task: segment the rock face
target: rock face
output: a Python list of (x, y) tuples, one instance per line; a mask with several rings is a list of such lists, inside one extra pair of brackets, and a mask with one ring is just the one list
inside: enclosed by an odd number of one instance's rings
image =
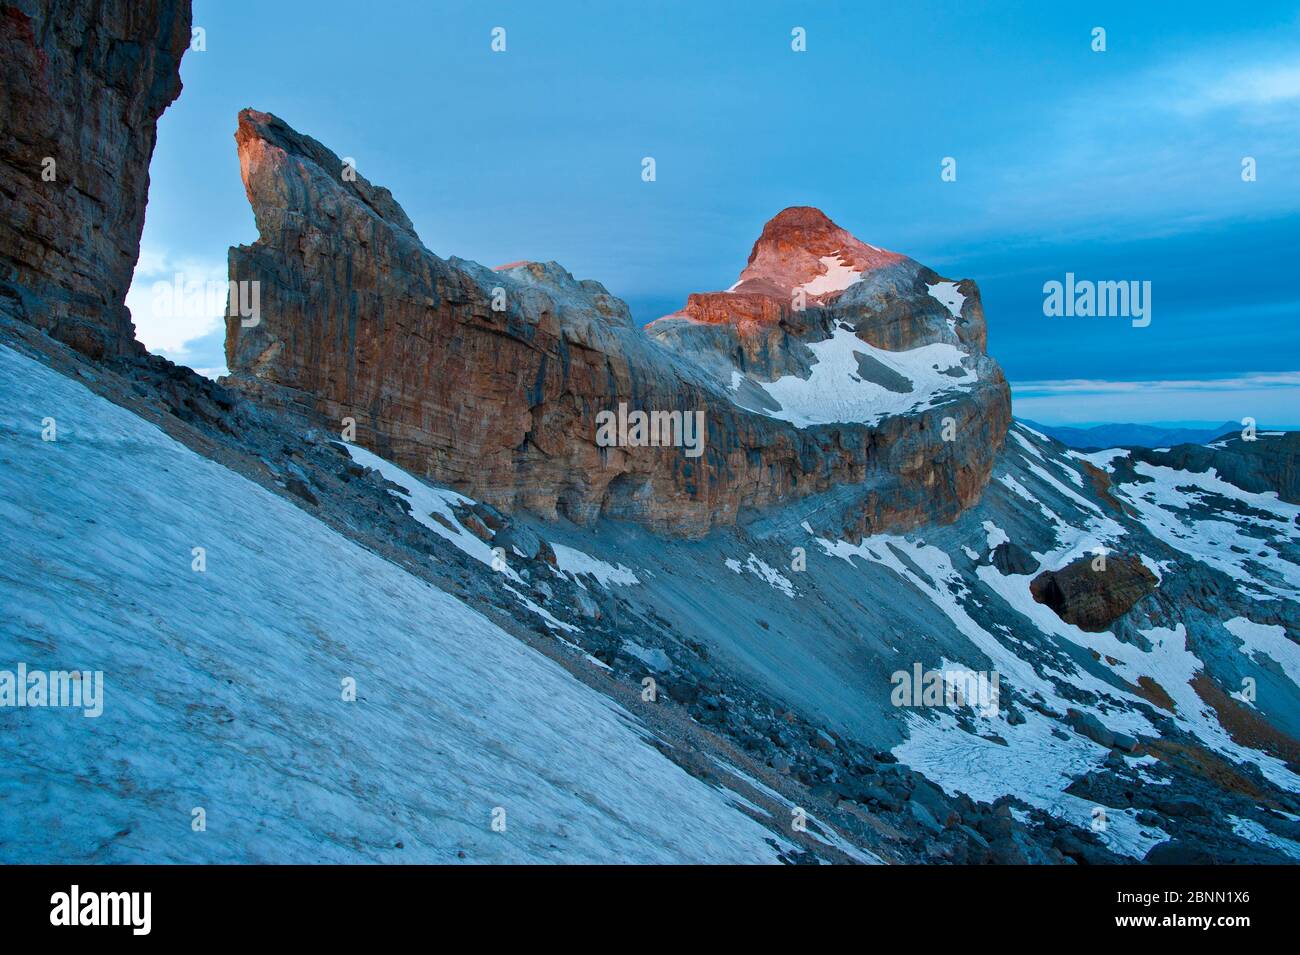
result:
[(852, 275), (881, 268), (903, 260), (903, 256), (868, 245), (835, 224), (821, 211), (812, 207), (791, 207), (784, 210), (766, 224), (752, 250), (746, 266), (732, 292), (786, 296), (795, 288), (802, 288), (808, 297), (818, 301), (829, 301), (841, 293)]
[[(983, 322), (972, 283), (950, 284), (970, 292), (956, 311), (928, 295), (923, 282), (940, 278), (905, 258), (860, 244), (814, 210), (783, 213), (767, 227), (741, 283), (756, 289), (731, 298), (754, 301), (772, 320), (753, 333), (723, 314), (712, 324), (683, 316), (639, 330), (625, 305), (596, 282), (576, 280), (555, 263), (517, 263), (494, 271), (458, 258), (442, 259), (425, 249), (398, 204), (320, 144), (268, 114), (245, 110), (236, 133), (242, 177), (259, 229), (259, 241), (230, 251), (230, 279), (260, 283), (261, 317), (255, 326), (227, 319), (227, 357), (232, 383), (273, 403), (291, 405), (343, 427), (343, 418), (355, 419), (357, 440), (407, 469), (506, 510), (521, 508), (586, 523), (602, 514), (642, 522), (660, 531), (695, 537), (785, 501), (826, 496), (812, 521), (838, 533), (859, 533), (951, 518), (979, 497), (1009, 422), (1009, 396), (1000, 371), (982, 352)], [(703, 415), (705, 442), (698, 457), (681, 447), (597, 443), (597, 414), (619, 410)], [(815, 267), (833, 244), (868, 277), (832, 294), (819, 286), (805, 312), (791, 312), (776, 296)], [(780, 399), (800, 382), (831, 388), (827, 414), (817, 421), (797, 416)], [(883, 349), (931, 347), (899, 365)], [(822, 380), (851, 351), (852, 373)], [(812, 222), (809, 248), (798, 247), (799, 222)]]
[(11, 312), (93, 357), (141, 353), (124, 300), (138, 256), (158, 116), (180, 93), (179, 62), (191, 39), (190, 0), (103, 0), (97, 3), (18, 0), (0, 4), (0, 273), (0, 301)]
[(1031, 592), (1035, 600), (1050, 607), (1064, 620), (1090, 632), (1101, 632), (1130, 610), (1136, 602), (1156, 590), (1156, 578), (1137, 558), (1107, 557), (1105, 570), (1092, 569), (1093, 558), (1084, 556), (1058, 571), (1045, 571), (1031, 582)]
[(725, 383), (735, 402), (758, 412), (799, 423), (820, 423), (822, 419), (873, 424), (890, 414), (912, 414), (940, 402), (973, 398), (987, 413), (1006, 419), (1010, 401), (995, 395), (1006, 390), (1000, 369), (985, 355), (986, 331), (978, 289), (972, 281), (951, 282), (909, 258), (861, 243), (814, 208), (791, 206), (767, 223), (737, 283), (728, 291), (692, 294), (684, 309), (651, 323), (646, 330), (654, 339), (706, 366)]
[(1156, 466), (1198, 472), (1213, 468), (1221, 478), (1244, 489), (1257, 493), (1277, 492), (1281, 500), (1291, 503), (1300, 503), (1300, 432), (1263, 432), (1248, 442), (1237, 434), (1222, 437), (1209, 446), (1198, 444), (1181, 444), (1167, 450), (1140, 448), (1131, 449), (1131, 460)]

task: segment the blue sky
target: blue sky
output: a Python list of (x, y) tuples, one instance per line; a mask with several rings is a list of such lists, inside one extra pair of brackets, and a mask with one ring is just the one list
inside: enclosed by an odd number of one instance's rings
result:
[[(357, 164), (364, 176), (393, 190), (431, 251), (496, 264), (519, 259), (555, 259), (579, 277), (599, 279), (645, 322), (677, 308), (689, 292), (725, 288), (734, 282), (763, 223), (786, 205), (814, 204), (864, 241), (910, 255), (951, 277), (973, 277), (982, 287), (991, 350), (1013, 383), (1016, 414), (1049, 423), (1239, 419), (1248, 415), (1271, 427), (1300, 424), (1300, 12), (1293, 2), (1073, 3), (490, 3), (195, 0), (195, 24), (205, 30), (206, 50), (188, 52), (181, 67), (185, 90), (160, 121), (141, 259), (130, 303), (144, 343), (200, 370), (221, 368), (219, 317), (151, 315), (149, 289), (176, 274), (224, 279), (226, 247), (257, 238), (239, 177), (233, 138), (237, 111), (246, 105), (275, 113)], [(1081, 278), (1152, 282), (1152, 323), (1136, 329), (1124, 318), (1045, 317), (1042, 284), (1068, 272)], [(506, 28), (506, 52), (491, 52), (491, 29)], [(957, 159), (957, 181), (941, 182), (941, 160)], [(807, 52), (791, 51), (792, 28), (806, 29)], [(640, 179), (644, 156), (656, 158), (656, 182)], [(1245, 156), (1257, 160), (1257, 181), (1241, 181)], [(1091, 32), (1105, 27), (1107, 51), (1093, 53)]]

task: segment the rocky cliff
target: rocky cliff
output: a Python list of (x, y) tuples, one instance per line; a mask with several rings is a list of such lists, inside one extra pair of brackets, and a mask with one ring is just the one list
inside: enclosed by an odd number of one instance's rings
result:
[(158, 116), (180, 93), (179, 62), (191, 38), (190, 0), (107, 0), (94, 4), (31, 0), (0, 3), (0, 269), (0, 301), (6, 309), (93, 357), (141, 353), (124, 300), (138, 256)]
[[(643, 522), (658, 530), (694, 537), (783, 501), (818, 497), (807, 517), (837, 532), (859, 533), (951, 518), (978, 498), (1009, 423), (1009, 399), (1002, 373), (983, 353), (983, 322), (972, 283), (946, 284), (967, 294), (956, 310), (927, 292), (924, 281), (941, 278), (904, 258), (857, 243), (814, 210), (788, 210), (768, 225), (734, 300), (760, 302), (769, 319), (753, 330), (719, 312), (709, 322), (687, 315), (654, 325), (651, 336), (635, 325), (626, 306), (595, 281), (578, 281), (555, 263), (519, 263), (497, 270), (428, 252), (397, 203), (319, 143), (269, 114), (245, 110), (236, 135), (243, 179), (259, 230), (259, 241), (230, 251), (230, 279), (260, 283), (261, 320), (228, 319), (227, 357), (233, 383), (269, 401), (296, 406), (337, 423), (355, 418), (358, 440), (417, 474), (451, 485), (497, 506), (587, 522), (601, 514)], [(632, 411), (702, 413), (707, 438), (698, 458), (681, 447), (603, 446), (597, 442), (597, 414), (623, 406)], [(820, 265), (837, 243), (843, 249), (832, 279), (815, 282), (804, 311), (793, 312), (781, 301), (791, 280)], [(801, 416), (796, 393), (812, 388), (829, 412)], [(811, 222), (809, 247), (799, 246), (800, 218)], [(847, 268), (858, 280), (833, 290)], [(745, 344), (728, 351), (729, 335)]]

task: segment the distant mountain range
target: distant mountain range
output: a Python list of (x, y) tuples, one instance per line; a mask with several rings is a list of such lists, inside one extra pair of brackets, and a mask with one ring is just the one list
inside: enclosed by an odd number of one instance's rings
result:
[(1072, 448), (1087, 450), (1134, 446), (1151, 448), (1170, 447), (1185, 443), (1205, 443), (1230, 432), (1237, 433), (1243, 428), (1239, 422), (1229, 421), (1217, 426), (1205, 427), (1172, 426), (1157, 424), (1108, 423), (1085, 427), (1050, 426), (1026, 420), (1026, 424)]

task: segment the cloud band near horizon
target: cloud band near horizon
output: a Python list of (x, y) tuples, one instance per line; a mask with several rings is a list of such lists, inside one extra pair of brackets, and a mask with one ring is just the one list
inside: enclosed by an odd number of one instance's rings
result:
[(1106, 423), (1203, 422), (1219, 423), (1251, 416), (1262, 427), (1293, 429), (1300, 424), (1300, 371), (1288, 372), (1259, 372), (1216, 378), (1143, 380), (1066, 379), (1011, 382), (1014, 415), (1052, 425), (1086, 425)]

